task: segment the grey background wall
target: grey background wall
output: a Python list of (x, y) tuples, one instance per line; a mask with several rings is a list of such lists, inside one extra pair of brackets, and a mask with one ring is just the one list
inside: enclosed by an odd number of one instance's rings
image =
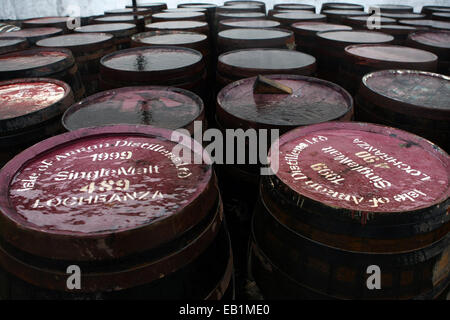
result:
[[(88, 16), (101, 14), (108, 9), (124, 8), (125, 5), (133, 3), (131, 0), (0, 0), (0, 19), (23, 19), (43, 16), (66, 15), (74, 15), (79, 11), (81, 16)], [(450, 0), (425, 0), (421, 1), (417, 0), (373, 0), (345, 1), (333, 0), (333, 2), (353, 2), (363, 4), (366, 6), (376, 4), (389, 3), (411, 5), (415, 7), (415, 11), (419, 11), (423, 5), (445, 5), (450, 6)], [(267, 8), (272, 8), (273, 4), (280, 3), (299, 3), (312, 4), (319, 8), (323, 2), (328, 2), (332, 0), (312, 0), (300, 1), (278, 0), (266, 0)], [(166, 2), (170, 8), (174, 8), (179, 3), (185, 3), (190, 1), (182, 0), (138, 0), (138, 2), (157, 2), (159, 1)], [(222, 4), (225, 0), (198, 0), (190, 2), (204, 2)]]

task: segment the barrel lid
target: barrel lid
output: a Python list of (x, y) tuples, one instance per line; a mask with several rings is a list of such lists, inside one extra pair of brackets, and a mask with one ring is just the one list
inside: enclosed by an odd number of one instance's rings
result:
[(238, 4), (230, 5), (218, 6), (216, 9), (216, 13), (225, 12), (239, 12), (239, 11), (243, 12), (248, 11), (252, 11), (257, 12), (261, 10), (261, 6), (256, 4), (251, 3), (253, 4)]
[(126, 36), (136, 33), (136, 25), (129, 23), (112, 23), (108, 24), (104, 24), (96, 24), (79, 27), (75, 29), (76, 32), (83, 33), (109, 33), (117, 37)]
[(434, 30), (430, 31), (426, 30), (419, 30), (412, 33), (407, 37), (410, 39), (418, 43), (426, 46), (432, 48), (441, 48), (450, 49), (450, 31), (438, 31)]
[(194, 120), (202, 120), (204, 112), (204, 108), (202, 100), (196, 95), (189, 91), (173, 87), (147, 86), (140, 87), (130, 87), (101, 92), (85, 99), (70, 107), (65, 113), (62, 119), (63, 126), (69, 131), (73, 131), (81, 128), (120, 124), (137, 124), (148, 125), (175, 130), (182, 128), (190, 128)]
[(331, 43), (342, 46), (347, 44), (368, 43), (387, 43), (393, 40), (393, 36), (379, 32), (372, 31), (354, 30), (346, 31), (348, 30), (339, 30), (335, 31), (322, 31), (315, 34), (320, 38), (327, 41), (327, 43)]
[(73, 33), (75, 34), (70, 34), (53, 37), (41, 40), (35, 44), (40, 47), (55, 48), (66, 48), (70, 49), (73, 53), (82, 53), (89, 49), (97, 49), (101, 47), (106, 47), (112, 45), (113, 40), (114, 36), (110, 34), (106, 33)]
[(64, 31), (63, 30), (59, 28), (49, 27), (40, 27), (36, 28), (28, 28), (16, 31), (13, 31), (5, 33), (0, 33), (0, 38), (5, 37), (20, 37), (30, 39), (42, 37), (47, 36), (52, 36), (60, 34)]
[(270, 49), (259, 48), (255, 49), (246, 49), (227, 52), (219, 56), (217, 69), (220, 73), (229, 75), (232, 78), (244, 78), (258, 75), (259, 74), (281, 73), (286, 74), (305, 74), (309, 75), (313, 73), (315, 68), (316, 59), (311, 55), (296, 51), (284, 49)]
[(437, 12), (450, 12), (450, 6), (423, 6), (422, 8), (422, 12), (426, 11)]
[[(355, 214), (360, 213), (399, 213), (408, 216), (406, 211), (413, 211), (438, 205), (446, 200), (450, 194), (450, 164), (448, 155), (442, 150), (425, 139), (397, 129), (366, 123), (344, 122), (331, 122), (299, 128), (288, 132), (279, 139), (279, 153), (275, 152), (273, 144), (269, 154), (272, 169), (281, 183), (294, 193), (300, 196), (299, 202), (306, 207), (310, 201), (319, 202), (328, 208), (328, 214), (336, 218), (343, 217), (346, 209)], [(377, 215), (365, 219), (377, 224), (390, 216)]]
[(224, 19), (219, 22), (220, 25), (225, 26), (232, 28), (266, 28), (279, 27), (280, 23), (276, 21), (272, 20), (264, 19)]
[[(211, 163), (207, 155), (203, 155), (204, 163), (194, 165), (191, 157), (202, 154), (202, 147), (185, 135), (176, 142), (171, 141), (172, 131), (148, 126), (120, 126), (82, 129), (53, 137), (35, 145), (18, 155), (0, 171), (0, 220), (3, 226), (2, 237), (17, 248), (35, 255), (55, 259), (77, 261), (113, 259), (145, 251), (172, 240), (199, 223), (215, 206), (217, 195)], [(183, 147), (182, 155), (174, 152), (176, 146)]]
[(320, 79), (297, 75), (268, 75), (267, 77), (293, 89), (293, 94), (260, 94), (254, 93), (254, 85), (256, 77), (239, 80), (230, 84), (220, 91), (217, 98), (217, 118), (223, 128), (253, 128), (262, 127), (288, 130), (299, 126), (338, 119), (352, 112), (353, 106), (353, 101), (350, 95), (340, 87), (332, 83)]
[[(109, 23), (123, 22), (128, 23), (133, 23), (134, 19), (135, 16), (131, 14), (132, 15), (111, 15), (100, 17), (94, 19), (94, 22)], [(146, 17), (142, 15), (136, 15), (138, 21), (143, 21)]]
[(340, 10), (332, 9), (328, 10), (329, 9), (322, 11), (322, 13), (328, 16), (328, 15), (335, 16), (367, 16), (370, 14), (362, 11), (350, 10)]
[(0, 130), (3, 135), (32, 126), (37, 125), (47, 120), (62, 114), (73, 102), (73, 98), (70, 87), (65, 83), (59, 80), (42, 78), (28, 78), (26, 79), (18, 79), (0, 82)]
[(207, 36), (203, 34), (193, 32), (179, 31), (151, 31), (137, 34), (132, 37), (132, 41), (143, 44), (154, 45), (161, 45), (159, 46), (167, 45), (171, 46), (184, 45), (192, 45), (201, 43), (207, 41)]
[(425, 18), (426, 15), (424, 14), (414, 13), (410, 12), (408, 13), (381, 13), (381, 16), (384, 17), (400, 20), (401, 19), (421, 19)]
[(39, 49), (34, 49), (11, 53), (0, 56), (0, 79), (4, 80), (21, 77), (47, 76), (64, 70), (74, 65), (75, 61), (71, 51), (66, 49), (38, 48)]
[[(369, 18), (369, 16), (348, 16), (350, 17), (346, 17), (345, 21), (348, 22), (360, 25), (367, 25), (367, 21)], [(383, 16), (382, 16), (378, 18), (378, 21), (382, 24), (391, 24), (396, 23), (396, 20), (394, 19)]]
[[(154, 12), (159, 11), (166, 9), (167, 9), (167, 4), (162, 2), (154, 2), (152, 3), (139, 3), (137, 6), (137, 7), (142, 8), (148, 8), (153, 9)], [(126, 5), (126, 8), (131, 8), (134, 6), (130, 5)]]
[(208, 28), (208, 23), (203, 21), (181, 20), (177, 21), (166, 21), (156, 22), (149, 24), (146, 25), (146, 29), (149, 30), (185, 30), (187, 31), (199, 29)]
[(369, 7), (375, 7), (380, 9), (380, 12), (385, 13), (396, 13), (409, 12), (413, 12), (414, 10), (414, 8), (413, 7), (408, 5), (388, 4), (377, 4)]
[(44, 25), (53, 24), (66, 23), (72, 20), (72, 18), (68, 17), (44, 17), (40, 18), (37, 18), (26, 20), (25, 19), (24, 23), (29, 24)]
[(221, 17), (226, 19), (231, 18), (238, 18), (242, 19), (249, 18), (264, 18), (266, 15), (264, 13), (260, 12), (239, 12), (233, 13), (235, 12), (229, 13), (230, 12), (226, 12), (222, 13), (217, 14)]
[(28, 42), (26, 38), (20, 37), (3, 37), (5, 38), (0, 38), (0, 54), (8, 53), (19, 50), (24, 49), (28, 47)]
[(267, 29), (259, 28), (232, 28), (234, 29), (229, 29), (219, 32), (218, 35), (219, 38), (223, 38), (235, 40), (263, 40), (276, 39), (290, 37), (292, 33), (291, 31), (281, 29), (273, 28), (265, 28)]
[(324, 22), (298, 22), (293, 24), (292, 25), (292, 30), (293, 28), (295, 34), (306, 35), (313, 35), (317, 33), (318, 32), (324, 31), (341, 30), (351, 30), (353, 29), (349, 26), (337, 24), (333, 24)]
[(436, 13), (432, 13), (432, 18), (443, 18), (445, 20), (450, 20), (450, 12), (434, 12)]
[(181, 20), (204, 20), (205, 18), (205, 14), (201, 12), (188, 11), (186, 12), (180, 11), (182, 12), (163, 12), (157, 13), (152, 15), (152, 17), (156, 22), (156, 20), (160, 21)]
[(284, 3), (280, 4), (276, 4), (274, 5), (274, 9), (279, 10), (307, 10), (316, 12), (315, 11), (315, 7), (316, 6), (307, 4), (289, 3)]
[(307, 11), (303, 12), (297, 11), (295, 12), (291, 12), (277, 13), (273, 15), (273, 18), (281, 22), (292, 23), (294, 23), (298, 21), (306, 21), (323, 20), (327, 17), (326, 16), (322, 14), (317, 14)]
[(212, 8), (216, 8), (218, 5), (210, 3), (181, 3), (183, 4), (178, 4), (178, 7), (183, 8), (191, 8), (189, 7), (196, 8), (208, 8), (206, 9)]
[[(383, 44), (360, 44), (356, 45), (346, 46), (345, 51), (348, 56), (358, 60), (361, 63), (365, 65), (370, 65), (375, 64), (379, 69), (393, 67), (397, 64), (396, 68), (417, 68), (423, 70), (432, 70), (436, 67), (438, 58), (435, 54), (424, 50), (397, 45)], [(426, 67), (429, 69), (422, 69)]]
[(322, 4), (322, 10), (328, 9), (343, 10), (355, 10), (362, 11), (364, 10), (364, 6), (359, 4), (349, 3), (348, 3), (327, 2)]
[(205, 8), (195, 7), (178, 7), (176, 8), (171, 8), (163, 10), (162, 12), (201, 12), (206, 14), (209, 11)]
[(365, 75), (362, 80), (363, 89), (373, 96), (372, 100), (384, 108), (392, 109), (394, 112), (409, 115), (407, 116), (423, 117), (427, 119), (450, 120), (450, 77), (434, 73), (414, 70), (384, 70)]
[[(123, 15), (132, 14), (135, 12), (133, 8), (126, 8), (124, 9), (118, 9), (108, 10), (103, 13), (106, 15)], [(137, 7), (136, 10), (137, 13), (144, 15), (148, 13), (151, 13), (151, 9), (139, 7)]]
[(225, 1), (224, 4), (226, 6), (230, 6), (247, 5), (252, 5), (260, 7), (265, 6), (265, 2), (261, 1), (249, 0), (232, 0), (228, 1)]
[(391, 24), (388, 24), (384, 25), (380, 25), (380, 27), (379, 31), (382, 32), (393, 35), (394, 34), (410, 34), (408, 33), (415, 31), (413, 30), (417, 30), (417, 28), (412, 26), (400, 25)]
[(202, 72), (204, 67), (202, 54), (195, 50), (189, 48), (170, 46), (152, 46), (148, 47), (140, 47), (118, 51), (107, 55), (100, 60), (102, 76), (118, 78), (122, 81), (147, 81), (159, 79), (161, 82), (161, 76), (167, 76), (171, 75), (172, 80), (175, 78), (185, 78), (188, 69), (191, 73), (197, 71)]
[(404, 20), (399, 20), (398, 23), (412, 26), (423, 27), (427, 27), (431, 28), (436, 29), (450, 30), (450, 22), (422, 19), (406, 19)]

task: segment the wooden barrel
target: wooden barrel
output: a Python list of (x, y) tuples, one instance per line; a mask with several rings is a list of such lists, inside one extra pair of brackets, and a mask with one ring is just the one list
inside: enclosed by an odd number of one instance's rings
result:
[(116, 50), (114, 38), (113, 34), (103, 33), (74, 33), (74, 34), (58, 36), (38, 41), (36, 46), (46, 48), (63, 48), (70, 49), (74, 56), (79, 69), (79, 71), (88, 95), (90, 95), (99, 91), (98, 77), (100, 60), (103, 56)]
[(327, 3), (322, 3), (321, 9), (321, 13), (325, 10), (349, 10), (364, 11), (364, 6), (359, 4), (349, 3), (325, 2)]
[(339, 30), (337, 31), (323, 31), (316, 33), (316, 46), (315, 50), (318, 63), (318, 68), (319, 76), (324, 79), (335, 82), (339, 80), (338, 74), (339, 66), (345, 54), (344, 49), (347, 46), (353, 44), (388, 44), (394, 40), (393, 36), (378, 32), (372, 31), (357, 31), (359, 30), (343, 31)]
[(229, 51), (240, 49), (255, 48), (287, 48), (292, 50), (295, 49), (295, 40), (292, 31), (276, 28), (235, 28), (222, 31), (218, 33), (218, 52), (223, 53)]
[[(271, 150), (270, 157), (273, 174), (261, 177), (260, 198), (252, 223), (252, 249), (250, 267), (257, 284), (267, 299), (424, 299), (437, 297), (448, 285), (450, 280), (448, 259), (450, 250), (449, 218), (448, 214), (450, 169), (449, 156), (436, 146), (417, 136), (397, 129), (364, 123), (332, 122), (296, 129), (281, 137), (276, 152)], [(373, 278), (380, 279), (379, 287)]]
[(340, 64), (339, 69), (339, 83), (354, 96), (361, 82), (363, 76), (373, 71), (391, 69), (404, 69), (419, 70), (435, 72), (437, 69), (438, 57), (434, 53), (419, 49), (396, 45), (374, 44), (360, 44), (356, 45), (351, 45), (345, 48), (345, 55)]
[(30, 46), (34, 46), (37, 41), (50, 37), (55, 36), (62, 34), (62, 29), (58, 28), (48, 27), (44, 27), (42, 28), (30, 28), (16, 31), (12, 31), (7, 33), (0, 33), (0, 39), (6, 37), (15, 37), (26, 38)]
[(140, 7), (136, 8), (136, 11), (132, 8), (118, 9), (108, 10), (104, 12), (105, 17), (106, 16), (117, 15), (132, 15), (135, 13), (137, 13), (139, 15), (147, 16), (147, 17), (152, 15), (152, 10), (149, 8), (138, 8)]
[(322, 13), (327, 16), (326, 17), (327, 22), (332, 23), (339, 24), (343, 24), (346, 18), (351, 17), (369, 16), (371, 14), (363, 12), (354, 10), (324, 10)]
[(22, 22), (22, 28), (33, 28), (52, 27), (62, 29), (64, 34), (72, 32), (73, 27), (73, 18), (67, 17), (44, 17), (42, 18), (38, 18), (26, 20)]
[(424, 14), (409, 12), (405, 12), (407, 13), (381, 13), (381, 16), (384, 17), (391, 18), (397, 20), (406, 20), (419, 19), (423, 19), (427, 16)]
[[(159, 2), (156, 2), (152, 3), (141, 3), (136, 6), (139, 8), (151, 9), (152, 11), (152, 13), (157, 13), (167, 9), (167, 4), (165, 3)], [(126, 8), (133, 8), (133, 6), (131, 5), (126, 5)]]
[(381, 4), (379, 5), (370, 6), (370, 7), (374, 7), (379, 9), (382, 14), (385, 13), (401, 14), (404, 13), (411, 13), (415, 12), (413, 7), (408, 5), (388, 4)]
[(191, 21), (187, 20), (185, 21), (170, 21), (160, 22), (148, 24), (145, 26), (146, 31), (179, 31), (194, 32), (201, 33), (206, 35), (210, 35), (210, 31), (208, 23), (200, 21)]
[[(350, 26), (355, 30), (361, 30), (368, 29), (368, 20), (371, 16), (348, 16), (344, 18), (343, 23), (346, 25)], [(379, 21), (380, 25), (391, 24), (395, 24), (396, 20), (394, 19), (381, 16), (378, 21)], [(370, 23), (371, 19), (369, 22)], [(376, 30), (379, 31), (381, 30)]]
[(76, 102), (85, 96), (85, 90), (75, 59), (70, 50), (64, 49), (47, 49), (39, 48), (2, 55), (0, 58), (0, 81), (3, 81), (20, 78), (50, 78), (60, 80), (69, 84), (71, 88)]
[(206, 21), (206, 17), (204, 13), (200, 12), (196, 12), (190, 11), (192, 12), (165, 12), (157, 13), (152, 16), (152, 21), (154, 22), (175, 21), (182, 21), (186, 20), (193, 21)]
[(128, 86), (153, 85), (173, 86), (183, 88), (194, 92), (204, 98), (205, 96), (205, 81), (206, 77), (205, 62), (201, 53), (195, 50), (181, 47), (163, 46), (153, 46), (149, 47), (141, 47), (118, 51), (102, 58), (100, 71), (101, 85), (101, 89), (106, 90)]
[(274, 4), (273, 9), (276, 10), (295, 10), (310, 11), (314, 13), (315, 13), (316, 10), (314, 5), (305, 4), (293, 3), (283, 3), (279, 4)]
[(243, 5), (243, 6), (247, 5), (254, 6), (258, 7), (261, 12), (266, 13), (266, 6), (265, 2), (261, 1), (247, 0), (233, 0), (229, 1), (225, 1), (224, 3), (224, 6), (239, 6)]
[(266, 15), (264, 13), (260, 12), (245, 12), (229, 13), (225, 12), (223, 13), (219, 13), (217, 14), (219, 26), (221, 21), (225, 20), (234, 19), (241, 19), (239, 20), (248, 19), (265, 19)]
[(64, 112), (74, 101), (73, 95), (69, 85), (59, 80), (44, 78), (26, 78), (0, 82), (0, 168), (17, 154), (35, 143), (62, 132), (61, 117)]
[(450, 12), (441, 12), (437, 13), (433, 13), (431, 17), (431, 19), (436, 20), (449, 22), (450, 20)]
[(450, 93), (450, 77), (428, 72), (412, 70), (386, 70), (368, 74), (363, 77), (356, 99), (356, 119), (362, 121), (368, 121), (396, 127), (419, 135), (432, 141), (448, 152), (450, 149), (450, 141), (448, 133), (450, 125), (449, 97)]
[(208, 10), (205, 8), (194, 7), (190, 7), (184, 8), (179, 7), (175, 8), (172, 8), (163, 10), (162, 12), (181, 12), (179, 13), (188, 12), (199, 12), (204, 13), (207, 20), (208, 20)]
[(344, 30), (353, 30), (350, 26), (336, 24), (332, 24), (323, 22), (297, 22), (299, 23), (294, 23), (291, 27), (295, 35), (295, 39), (297, 50), (311, 54), (314, 56), (316, 55), (316, 49), (317, 45), (315, 44), (316, 40), (316, 33), (321, 31)]
[(301, 22), (325, 22), (326, 20), (326, 16), (321, 14), (317, 14), (309, 12), (305, 12), (297, 11), (295, 12), (277, 13), (272, 16), (272, 19), (277, 21), (281, 23), (281, 24), (284, 28), (291, 29), (291, 25), (294, 23)]
[(407, 42), (409, 46), (418, 48), (432, 52), (438, 56), (438, 72), (442, 74), (450, 75), (450, 31), (443, 31), (431, 30), (427, 31), (421, 30), (423, 31), (418, 31), (409, 34)]
[(237, 80), (252, 77), (259, 75), (278, 74), (286, 74), (310, 76), (315, 74), (316, 68), (316, 59), (311, 55), (292, 50), (282, 49), (245, 49), (243, 50), (230, 51), (219, 56), (218, 60), (216, 81), (217, 91), (221, 90), (225, 86)]
[(431, 18), (433, 13), (438, 12), (450, 12), (450, 6), (423, 6), (421, 12), (422, 13), (426, 14), (429, 19)]
[(229, 13), (248, 12), (263, 12), (261, 8), (262, 7), (255, 4), (249, 4), (245, 3), (243, 4), (228, 5), (220, 6), (216, 7), (216, 17), (218, 13), (223, 13), (227, 12)]
[(214, 23), (216, 9), (217, 5), (216, 4), (206, 3), (183, 3), (177, 5), (178, 8), (195, 9), (199, 8), (202, 9), (206, 9), (207, 13), (206, 12), (206, 17), (208, 21), (209, 26), (212, 27)]
[[(258, 195), (258, 184), (262, 159), (250, 162), (251, 157), (262, 153), (266, 154), (274, 133), (270, 130), (265, 136), (260, 129), (278, 129), (282, 133), (303, 125), (332, 120), (350, 120), (353, 112), (353, 102), (351, 96), (343, 89), (331, 83), (315, 78), (296, 75), (268, 75), (267, 77), (293, 89), (292, 94), (261, 94), (253, 92), (256, 77), (243, 79), (232, 83), (227, 86), (218, 94), (216, 114), (217, 120), (217, 127), (223, 131), (227, 129), (242, 130), (254, 129), (258, 142), (252, 141), (242, 145), (234, 145), (234, 164), (217, 165), (216, 169), (221, 187), (227, 220), (230, 225), (237, 272), (245, 274), (247, 256), (247, 245), (250, 233), (250, 220), (253, 207)], [(240, 151), (240, 157), (245, 150), (245, 164), (238, 164), (236, 154)], [(228, 145), (225, 156), (230, 158)], [(264, 146), (268, 148), (264, 150), (260, 150)]]
[[(178, 142), (171, 141), (172, 131), (148, 126), (111, 126), (109, 127), (83, 129), (57, 136), (31, 147), (11, 161), (0, 173), (0, 182), (9, 184), (0, 188), (0, 224), (2, 228), (0, 252), (0, 266), (6, 271), (9, 282), (1, 282), (2, 292), (8, 291), (12, 299), (222, 299), (231, 283), (233, 265), (228, 236), (223, 221), (222, 205), (211, 161), (200, 164), (185, 162), (187, 158), (202, 154), (202, 147), (187, 136), (183, 137), (184, 157), (172, 153)], [(81, 269), (81, 288), (71, 291), (67, 285), (67, 267), (75, 265)], [(43, 162), (54, 164), (42, 172)]]
[(273, 17), (273, 15), (283, 13), (313, 13), (313, 12), (305, 10), (293, 10), (275, 9), (270, 9), (267, 14), (269, 18)]
[(0, 23), (0, 33), (5, 33), (15, 31), (19, 31), (20, 29), (20, 28), (14, 25), (2, 23)]
[(10, 36), (12, 37), (0, 37), (0, 54), (4, 54), (23, 50), (27, 49), (29, 46), (29, 44), (26, 38), (20, 37), (14, 37)]
[(145, 30), (145, 26), (146, 24), (151, 22), (151, 19), (148, 19), (148, 17), (141, 15), (137, 15), (137, 24), (135, 18), (134, 20), (135, 15), (110, 15), (112, 16), (107, 16), (97, 17), (93, 19), (92, 18), (91, 24), (103, 24), (122, 23), (135, 24), (139, 32), (143, 32)]
[(375, 29), (378, 31), (383, 33), (388, 34), (394, 37), (392, 44), (405, 45), (406, 45), (406, 41), (409, 34), (416, 31), (417, 29), (416, 27), (404, 25), (388, 24), (384, 25), (382, 24), (379, 29)]
[(275, 20), (263, 19), (226, 19), (219, 22), (218, 30), (219, 32), (224, 30), (236, 28), (278, 28), (281, 24)]
[(194, 121), (199, 121), (204, 122), (205, 118), (204, 106), (202, 100), (195, 94), (191, 92), (180, 88), (170, 87), (151, 86), (147, 87), (130, 87), (122, 88), (101, 92), (91, 96), (71, 106), (65, 113), (62, 119), (62, 123), (67, 131), (74, 131), (83, 128), (120, 124), (139, 125), (150, 125), (155, 127), (171, 129), (171, 130), (186, 129), (193, 135), (194, 133)]
[(114, 35), (114, 42), (117, 49), (120, 50), (130, 48), (131, 44), (131, 38), (137, 31), (136, 25), (128, 23), (113, 23), (109, 24), (98, 24), (83, 26), (75, 29), (75, 32), (82, 33), (106, 33)]
[(450, 22), (422, 19), (415, 19), (411, 20), (399, 20), (398, 23), (402, 25), (414, 26), (415, 27), (422, 29), (431, 29), (446, 30), (450, 30)]

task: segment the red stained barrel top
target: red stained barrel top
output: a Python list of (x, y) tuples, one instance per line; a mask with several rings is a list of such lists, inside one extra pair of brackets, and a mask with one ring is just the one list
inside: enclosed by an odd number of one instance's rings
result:
[(374, 61), (380, 61), (406, 63), (425, 63), (436, 62), (438, 58), (436, 55), (430, 52), (404, 46), (393, 45), (363, 44), (352, 45), (345, 48), (346, 53), (353, 56)]
[(225, 53), (219, 56), (219, 64), (225, 65), (229, 68), (246, 69), (253, 69), (266, 74), (271, 70), (275, 72), (286, 71), (292, 70), (293, 75), (302, 69), (311, 68), (315, 63), (315, 58), (310, 55), (296, 51), (284, 49), (246, 49), (244, 50), (238, 50)]
[(44, 18), (40, 18), (25, 20), (24, 23), (29, 24), (43, 25), (52, 24), (64, 23), (72, 20), (72, 18), (68, 17), (42, 17)]
[(186, 44), (192, 44), (199, 43), (203, 42), (207, 40), (207, 35), (191, 32), (187, 32), (181, 31), (175, 32), (163, 31), (161, 32), (150, 32), (142, 33), (138, 34), (133, 37), (133, 41), (138, 42), (143, 44), (158, 45), (169, 45), (174, 46)]
[(143, 47), (141, 48), (127, 49), (110, 54), (102, 58), (101, 64), (108, 69), (135, 72), (150, 72), (167, 71), (184, 68), (198, 64), (202, 60), (202, 56), (200, 52), (186, 48), (176, 47)]
[(292, 28), (296, 34), (305, 35), (313, 35), (317, 33), (318, 32), (324, 31), (345, 30), (351, 30), (353, 29), (349, 26), (337, 24), (333, 24), (324, 22), (299, 22), (294, 24), (293, 23)]
[(49, 37), (61, 34), (63, 30), (59, 28), (47, 27), (44, 27), (40, 28), (30, 28), (4, 33), (0, 33), (0, 38), (5, 37), (20, 37), (27, 38), (31, 43), (37, 42), (33, 39), (40, 39), (44, 37)]
[[(450, 77), (438, 74), (420, 71), (406, 70), (385, 70), (368, 74), (363, 77), (363, 85), (376, 95), (388, 100), (393, 100), (397, 102), (393, 107), (395, 112), (443, 120), (450, 120)], [(386, 107), (391, 107), (387, 103)]]
[(384, 24), (380, 25), (380, 29), (377, 31), (393, 35), (398, 34), (408, 34), (418, 29), (412, 26), (401, 25), (389, 24), (382, 25)]
[(165, 12), (157, 13), (152, 15), (152, 18), (155, 22), (160, 21), (164, 21), (183, 20), (205, 20), (205, 14), (201, 12), (197, 12), (191, 11), (186, 12), (180, 11), (182, 12)]
[(71, 53), (67, 50), (37, 49), (32, 50), (27, 50), (6, 55), (0, 56), (0, 73), (5, 72), (11, 72), (21, 70), (29, 70), (41, 67), (51, 66), (68, 60), (69, 65), (72, 65), (74, 61)]
[(62, 85), (58, 83), (41, 80), (42, 81), (28, 81), (24, 80), (20, 82), (8, 83), (0, 82), (0, 121), (18, 117), (46, 108), (61, 100), (66, 94), (66, 88)]
[(293, 90), (293, 94), (254, 94), (253, 89), (256, 77), (243, 79), (230, 84), (221, 90), (217, 98), (218, 106), (225, 114), (237, 119), (240, 127), (244, 124), (251, 127), (255, 124), (271, 127), (293, 127), (338, 119), (351, 112), (353, 105), (352, 99), (348, 93), (336, 85), (316, 78), (290, 75), (269, 75), (267, 77), (289, 87)]
[(73, 34), (63, 35), (45, 39), (41, 40), (37, 42), (37, 46), (51, 48), (67, 48), (71, 50), (75, 53), (83, 53), (87, 49), (94, 48), (98, 48), (102, 46), (111, 46), (114, 36), (110, 34), (104, 33), (75, 33)]
[(222, 26), (225, 26), (229, 28), (266, 28), (279, 27), (280, 23), (276, 21), (263, 19), (265, 20), (259, 19), (224, 19), (226, 20), (221, 20), (219, 24)]
[(450, 49), (450, 31), (417, 31), (409, 35), (409, 39), (421, 44), (431, 47), (441, 48), (445, 48)]
[(26, 38), (16, 37), (6, 37), (4, 38), (0, 38), (0, 54), (11, 53), (9, 52), (19, 51), (27, 48), (28, 46), (28, 42)]
[(83, 26), (75, 29), (76, 32), (83, 33), (109, 33), (115, 36), (126, 36), (132, 34), (136, 32), (136, 25), (129, 23), (112, 23), (110, 24), (98, 24)]
[(283, 3), (285, 4), (276, 4), (274, 5), (274, 9), (279, 10), (305, 10), (315, 12), (315, 6), (307, 4), (288, 3)]
[(281, 181), (296, 193), (334, 208), (343, 208), (358, 212), (401, 212), (427, 208), (445, 201), (450, 194), (450, 162), (447, 154), (422, 138), (409, 133), (392, 128), (363, 123), (342, 123), (332, 122), (295, 129), (282, 136), (279, 141), (279, 155), (271, 151), (271, 167)]
[(318, 32), (317, 35), (318, 37), (327, 41), (327, 43), (333, 43), (341, 45), (357, 43), (387, 43), (395, 39), (390, 35), (385, 34), (380, 32), (370, 31), (363, 31), (353, 30), (351, 31), (328, 31)]
[[(168, 156), (176, 145), (166, 137), (137, 135), (129, 129), (130, 133), (98, 135), (76, 139), (58, 145), (48, 152), (37, 155), (16, 172), (9, 186), (7, 197), (13, 210), (2, 210), (8, 217), (24, 227), (48, 233), (70, 234), (76, 236), (103, 233), (116, 233), (152, 223), (164, 219), (181, 211), (199, 196), (204, 191), (212, 177), (212, 166), (190, 164), (182, 166), (188, 170), (182, 170)], [(44, 171), (40, 170), (43, 162), (53, 164)], [(97, 196), (97, 200), (88, 201), (90, 196)], [(58, 199), (69, 199), (63, 203), (59, 203)], [(29, 183), (32, 176), (33, 183)]]
[(186, 127), (203, 115), (203, 104), (200, 98), (194, 94), (185, 90), (172, 87), (135, 87), (123, 88), (102, 92), (84, 99), (67, 110), (63, 117), (63, 124), (66, 129), (70, 131), (76, 130), (82, 128), (118, 124), (142, 124), (165, 128), (173, 130)]

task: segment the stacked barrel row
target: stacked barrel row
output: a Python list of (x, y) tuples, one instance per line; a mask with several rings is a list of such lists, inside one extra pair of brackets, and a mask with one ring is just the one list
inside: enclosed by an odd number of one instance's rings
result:
[[(449, 36), (448, 7), (424, 6), (420, 14), (407, 5), (380, 5), (378, 18), (358, 4), (324, 3), (320, 9), (306, 4), (276, 4), (268, 13), (264, 1), (226, 1), (223, 6), (190, 2), (171, 9), (161, 2), (105, 11), (104, 15), (82, 19), (82, 27), (73, 28), (71, 19), (64, 17), (37, 18), (22, 22), (22, 30), (0, 34), (0, 91), (6, 106), (0, 119), (4, 162), (28, 147), (48, 137), (56, 136), (33, 146), (9, 162), (1, 172), (0, 224), (5, 231), (0, 238), (1, 298), (126, 298), (225, 298), (233, 296), (233, 264), (236, 271), (238, 298), (246, 297), (247, 276), (254, 280), (266, 298), (387, 299), (436, 298), (449, 286), (448, 194), (449, 190), (449, 138)], [(256, 130), (257, 146), (246, 142), (245, 150), (225, 150), (224, 159), (233, 158), (233, 164), (216, 164), (217, 181), (211, 163), (196, 165), (171, 156), (170, 130), (185, 129), (188, 136), (202, 135), (201, 129), (217, 128), (225, 135), (226, 129)], [(69, 293), (65, 285), (65, 265), (78, 265), (87, 270), (86, 287), (78, 294)], [(383, 289), (372, 291), (367, 288), (367, 266), (380, 267)], [(393, 128), (349, 122), (354, 119), (408, 130), (432, 141)], [(191, 158), (203, 148), (186, 136)], [(273, 141), (281, 146), (272, 150), (269, 167), (265, 158)], [(233, 249), (229, 246), (228, 231), (222, 216), (227, 218)], [(245, 151), (245, 164), (238, 164), (239, 152)], [(259, 90), (261, 85), (270, 86), (269, 92)]]

